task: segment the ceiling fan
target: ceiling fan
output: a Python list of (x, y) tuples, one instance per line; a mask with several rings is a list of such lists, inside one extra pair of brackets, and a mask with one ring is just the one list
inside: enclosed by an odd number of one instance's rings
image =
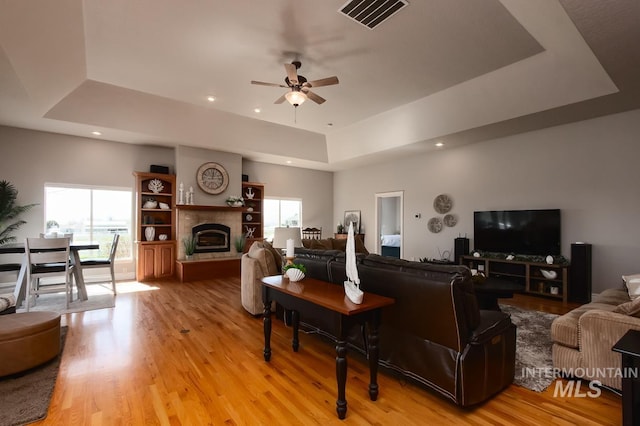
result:
[(297, 70), (301, 67), (301, 61), (294, 61), (290, 64), (284, 64), (287, 75), (284, 80), (286, 85), (256, 81), (251, 81), (251, 84), (276, 87), (289, 88), (290, 90), (275, 101), (274, 104), (280, 104), (286, 100), (295, 107), (301, 105), (307, 98), (319, 104), (323, 104), (326, 100), (310, 90), (313, 87), (317, 87), (333, 85), (339, 83), (338, 78), (334, 76), (312, 81), (308, 81), (304, 76), (297, 74)]

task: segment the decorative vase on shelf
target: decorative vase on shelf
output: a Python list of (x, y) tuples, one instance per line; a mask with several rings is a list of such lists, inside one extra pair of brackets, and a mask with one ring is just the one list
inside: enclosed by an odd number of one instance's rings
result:
[(147, 241), (153, 241), (155, 236), (155, 228), (153, 227), (146, 227), (145, 232), (145, 237)]

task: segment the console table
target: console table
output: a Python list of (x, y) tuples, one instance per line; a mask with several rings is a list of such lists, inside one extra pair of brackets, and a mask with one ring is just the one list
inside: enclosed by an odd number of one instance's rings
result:
[(352, 303), (346, 296), (342, 286), (319, 280), (308, 278), (298, 282), (292, 282), (281, 275), (262, 278), (262, 292), (264, 307), (264, 359), (269, 363), (271, 356), (270, 338), (271, 334), (271, 302), (276, 301), (286, 308), (292, 311), (292, 327), (293, 331), (292, 344), (293, 351), (297, 353), (299, 346), (298, 333), (300, 313), (304, 313), (305, 306), (314, 305), (322, 307), (324, 311), (331, 315), (339, 315), (339, 334), (336, 346), (336, 372), (338, 391), (336, 410), (339, 418), (344, 420), (347, 410), (347, 403), (345, 394), (347, 365), (346, 352), (346, 332), (350, 323), (354, 322), (361, 323), (366, 321), (369, 325), (368, 348), (370, 376), (369, 395), (371, 400), (376, 401), (378, 394), (377, 373), (379, 352), (378, 339), (378, 329), (382, 308), (394, 304), (394, 299), (371, 293), (365, 293), (362, 304), (358, 305)]

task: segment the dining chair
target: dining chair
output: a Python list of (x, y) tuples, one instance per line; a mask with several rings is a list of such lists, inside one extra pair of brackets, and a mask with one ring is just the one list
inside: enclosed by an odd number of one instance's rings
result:
[[(112, 290), (115, 297), (116, 293), (116, 287), (114, 267), (116, 253), (120, 235), (116, 233), (114, 235), (108, 258), (104, 259), (93, 259), (81, 260), (81, 269), (102, 268), (109, 268), (111, 277)], [(89, 284), (104, 283), (109, 282), (105, 280), (103, 281), (85, 282), (85, 284)]]
[(322, 229), (322, 228), (309, 227), (307, 228), (302, 229), (302, 238), (305, 239), (317, 239), (317, 240), (321, 239)]
[[(66, 297), (66, 307), (69, 308), (69, 304), (72, 296), (72, 279), (71, 274), (73, 267), (70, 263), (70, 238), (26, 238), (25, 243), (25, 255), (27, 259), (27, 272), (28, 294), (26, 302), (26, 311), (29, 312), (32, 301), (41, 294), (48, 293), (58, 293), (64, 290)], [(58, 282), (43, 284), (39, 280), (43, 278), (55, 278), (61, 276), (64, 278), (64, 282)]]

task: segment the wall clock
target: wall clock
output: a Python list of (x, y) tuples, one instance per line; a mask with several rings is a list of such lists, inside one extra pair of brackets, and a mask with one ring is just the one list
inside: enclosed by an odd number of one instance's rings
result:
[(453, 201), (447, 194), (442, 194), (437, 196), (434, 200), (433, 205), (434, 208), (437, 213), (442, 214), (448, 213), (451, 209), (453, 205)]
[(219, 194), (225, 191), (229, 183), (229, 177), (227, 171), (219, 163), (209, 162), (200, 166), (196, 175), (196, 179), (199, 187), (205, 192), (209, 194)]

